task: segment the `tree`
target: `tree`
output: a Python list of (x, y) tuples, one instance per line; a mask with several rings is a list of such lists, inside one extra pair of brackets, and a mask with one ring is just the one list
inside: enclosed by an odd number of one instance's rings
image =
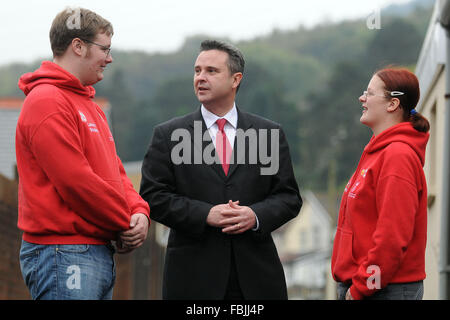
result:
[(264, 117), (281, 124), (289, 144), (290, 150), (294, 165), (299, 161), (299, 137), (298, 132), (300, 116), (298, 109), (294, 103), (285, 98), (285, 94), (286, 90), (280, 77), (268, 71), (265, 67), (250, 60), (246, 65), (246, 70), (241, 87), (237, 95), (237, 105), (247, 111)]
[(404, 65), (415, 64), (418, 58), (423, 38), (414, 25), (410, 23), (405, 19), (394, 19), (383, 24), (381, 29), (376, 31), (375, 35), (368, 45), (365, 57), (366, 59), (365, 64), (372, 72), (387, 65), (396, 64), (400, 64)]
[(111, 129), (113, 133), (118, 154), (123, 161), (133, 160), (133, 155), (131, 151), (133, 143), (133, 125), (134, 117), (137, 116), (135, 111), (136, 105), (135, 99), (128, 88), (127, 84), (124, 80), (124, 73), (121, 69), (117, 69), (110, 77), (110, 80), (106, 88), (96, 86), (97, 96), (103, 96), (108, 98), (111, 104)]
[(315, 92), (309, 96), (310, 106), (301, 114), (300, 147), (300, 172), (304, 179), (307, 186), (314, 189), (323, 190), (327, 188), (328, 172), (332, 162), (336, 172), (338, 185), (348, 179), (354, 169), (363, 146), (367, 142), (370, 135), (367, 129), (359, 121), (362, 109), (358, 98), (368, 83), (367, 71), (354, 62), (340, 62), (332, 69), (328, 83), (320, 92)]

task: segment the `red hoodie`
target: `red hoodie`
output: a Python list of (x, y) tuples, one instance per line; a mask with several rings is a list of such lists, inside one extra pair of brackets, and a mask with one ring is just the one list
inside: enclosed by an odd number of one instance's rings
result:
[(19, 81), (19, 87), (27, 95), (18, 122), (16, 132), (16, 152), (19, 177), (19, 208), (18, 227), (24, 231), (23, 240), (39, 244), (104, 244), (117, 238), (118, 232), (129, 229), (131, 215), (140, 212), (149, 215), (149, 206), (134, 190), (117, 155), (113, 139), (103, 112), (92, 100), (95, 94), (94, 88), (90, 86), (83, 86), (77, 78), (53, 62), (45, 61), (37, 71), (23, 75)]
[(427, 192), (425, 176), (423, 170), (426, 145), (430, 134), (416, 131), (409, 122), (402, 122), (373, 137), (365, 148), (356, 171), (345, 188), (340, 207), (337, 230), (334, 243), (331, 266), (334, 279), (340, 282), (351, 283), (350, 291), (355, 300), (374, 294), (377, 289), (384, 288), (390, 283), (414, 282), (425, 279), (425, 255), (427, 224)]

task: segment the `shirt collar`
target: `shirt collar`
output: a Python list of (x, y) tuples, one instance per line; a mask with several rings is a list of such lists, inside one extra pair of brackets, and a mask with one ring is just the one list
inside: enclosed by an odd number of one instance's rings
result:
[(223, 118), (227, 120), (229, 124), (231, 124), (236, 130), (237, 126), (237, 122), (238, 118), (237, 109), (235, 103), (234, 103), (232, 108), (227, 114), (222, 117), (220, 117), (216, 115), (208, 110), (202, 105), (201, 108), (201, 113), (206, 125), (207, 129), (209, 129), (217, 120), (218, 119)]

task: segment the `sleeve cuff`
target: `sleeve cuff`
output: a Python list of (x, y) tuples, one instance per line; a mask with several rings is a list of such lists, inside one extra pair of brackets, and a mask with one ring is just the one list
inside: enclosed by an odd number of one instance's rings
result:
[(257, 216), (255, 212), (256, 225), (253, 229), (252, 227), (252, 231), (257, 231), (259, 228), (259, 221)]
[(149, 224), (149, 228), (150, 226), (151, 221), (148, 210), (143, 208), (139, 209), (135, 210), (136, 211), (132, 213), (131, 216), (135, 214), (136, 214), (140, 213), (145, 215), (147, 217)]
[(360, 293), (354, 285), (353, 284), (350, 288), (350, 292), (354, 300), (362, 300), (364, 296)]

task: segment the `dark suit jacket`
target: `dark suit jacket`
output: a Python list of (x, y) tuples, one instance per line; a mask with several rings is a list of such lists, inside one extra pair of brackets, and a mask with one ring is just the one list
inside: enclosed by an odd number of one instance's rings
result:
[[(283, 132), (278, 124), (258, 116), (238, 110), (238, 129), (270, 129), (279, 129), (279, 171), (273, 175), (261, 175), (262, 163), (250, 164), (247, 151), (245, 164), (236, 164), (236, 141), (233, 150), (235, 164), (231, 164), (226, 177), (220, 164), (194, 164), (194, 153), (204, 149), (211, 141), (197, 143), (199, 139), (194, 139), (194, 120), (201, 122), (202, 133), (207, 131), (200, 109), (195, 112), (163, 123), (155, 128), (152, 140), (143, 162), (140, 194), (150, 204), (151, 210), (150, 214), (151, 218), (169, 227), (170, 231), (166, 253), (163, 284), (163, 299), (223, 299), (227, 286), (230, 269), (231, 251), (234, 254), (238, 279), (245, 299), (287, 299), (287, 292), (283, 269), (271, 235), (272, 231), (298, 215), (302, 202), (293, 172), (288, 145)], [(227, 203), (229, 200), (240, 201), (239, 205), (252, 207), (259, 220), (259, 229), (255, 231), (250, 230), (238, 235), (229, 235), (222, 233), (221, 229), (208, 226), (205, 219), (214, 205)], [(174, 164), (171, 159), (171, 151), (180, 141), (171, 141), (172, 132), (177, 129), (187, 129), (193, 139), (190, 140), (192, 164)]]

